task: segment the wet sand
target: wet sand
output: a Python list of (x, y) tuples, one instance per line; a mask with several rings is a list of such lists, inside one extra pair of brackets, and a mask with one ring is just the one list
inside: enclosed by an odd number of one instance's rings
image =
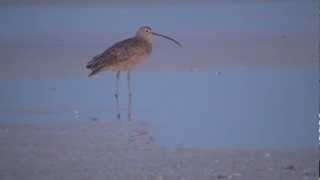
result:
[(168, 148), (158, 145), (157, 139), (152, 132), (152, 127), (143, 121), (107, 121), (95, 120), (78, 122), (73, 121), (54, 123), (0, 123), (0, 179), (5, 180), (44, 180), (55, 179), (66, 180), (75, 179), (92, 180), (99, 179), (134, 180), (153, 179), (157, 180), (218, 179), (248, 179), (271, 180), (288, 179), (292, 180), (315, 179), (317, 163), (319, 152), (315, 149), (286, 150), (254, 149), (219, 149)]

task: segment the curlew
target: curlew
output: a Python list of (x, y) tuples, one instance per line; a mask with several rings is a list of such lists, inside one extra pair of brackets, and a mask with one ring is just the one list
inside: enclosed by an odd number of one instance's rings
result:
[(92, 71), (89, 75), (89, 77), (103, 71), (111, 71), (116, 72), (116, 85), (115, 94), (117, 113), (117, 118), (120, 119), (119, 102), (119, 87), (120, 71), (127, 71), (127, 79), (128, 93), (129, 98), (128, 103), (128, 119), (131, 120), (131, 110), (132, 98), (130, 78), (130, 72), (136, 65), (144, 62), (151, 53), (152, 49), (152, 44), (151, 40), (153, 35), (161, 37), (169, 40), (181, 47), (183, 46), (176, 40), (168, 36), (154, 32), (153, 32), (151, 28), (147, 26), (143, 26), (139, 28), (134, 37), (123, 40), (116, 43), (106, 50), (100, 54), (94, 57), (87, 63), (86, 67)]

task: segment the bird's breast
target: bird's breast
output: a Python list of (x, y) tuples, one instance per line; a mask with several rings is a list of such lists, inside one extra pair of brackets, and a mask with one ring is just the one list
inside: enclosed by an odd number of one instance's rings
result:
[(131, 57), (125, 61), (123, 61), (113, 65), (107, 67), (108, 70), (117, 71), (128, 71), (134, 69), (136, 65), (141, 64), (149, 57), (149, 54), (144, 54), (142, 55), (135, 55)]

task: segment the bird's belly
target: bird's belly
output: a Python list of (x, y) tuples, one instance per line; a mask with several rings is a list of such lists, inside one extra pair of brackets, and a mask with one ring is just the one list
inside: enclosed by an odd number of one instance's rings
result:
[(145, 55), (141, 56), (134, 56), (127, 60), (120, 62), (119, 62), (116, 64), (106, 67), (107, 70), (116, 71), (128, 71), (133, 69), (137, 64), (141, 64), (142, 63), (147, 59), (148, 55)]

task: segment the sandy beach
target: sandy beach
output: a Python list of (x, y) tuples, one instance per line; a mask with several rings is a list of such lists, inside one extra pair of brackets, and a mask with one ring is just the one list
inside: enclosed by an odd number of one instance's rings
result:
[(80, 180), (98, 180), (103, 179), (114, 180), (176, 180), (199, 179), (203, 180), (222, 179), (271, 180), (288, 179), (292, 180), (315, 179), (317, 160), (319, 153), (316, 149), (284, 150), (244, 149), (203, 149), (181, 148), (168, 148), (157, 145), (157, 138), (153, 136), (151, 127), (146, 123), (139, 121), (128, 122), (124, 121), (98, 121), (58, 123), (36, 123), (30, 124), (16, 123), (1, 123), (0, 128), (0, 180), (54, 180), (58, 179), (63, 180), (75, 179)]

